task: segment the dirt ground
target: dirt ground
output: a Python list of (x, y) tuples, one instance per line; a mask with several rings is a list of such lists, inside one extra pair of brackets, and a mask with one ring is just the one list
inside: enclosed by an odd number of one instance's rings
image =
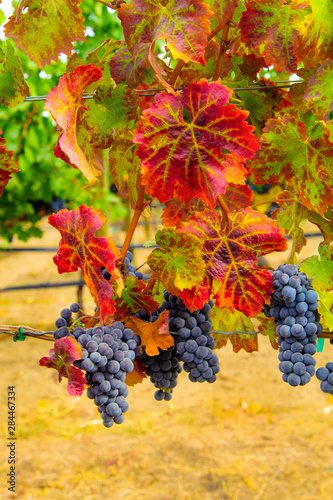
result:
[[(185, 373), (181, 374), (171, 402), (156, 402), (153, 397), (154, 389), (148, 379), (131, 389), (128, 398), (130, 408), (122, 425), (104, 428), (95, 405), (85, 396), (76, 399), (68, 395), (65, 381), (58, 384), (55, 371), (39, 366), (38, 361), (53, 345), (49, 342), (29, 338), (22, 342), (14, 342), (10, 336), (1, 335), (0, 350), (0, 420), (2, 428), (2, 444), (0, 452), (0, 497), (24, 500), (100, 500), (106, 498), (124, 500), (333, 500), (333, 398), (322, 393), (315, 377), (307, 386), (294, 388), (283, 382), (278, 367), (277, 352), (272, 349), (267, 338), (260, 338), (259, 353), (233, 353), (229, 345), (219, 352), (221, 370), (214, 384), (192, 384)], [(76, 300), (76, 288), (58, 288), (0, 293), (0, 324), (25, 325), (46, 330), (51, 329), (61, 309)], [(77, 279), (77, 274), (59, 276), (52, 260), (52, 253), (33, 253), (20, 252), (0, 254), (0, 287)], [(7, 439), (7, 386), (16, 386), (17, 443), (17, 494), (12, 494), (7, 491), (6, 475), (9, 471)], [(30, 240), (28, 244), (13, 241), (12, 246), (57, 246), (60, 234), (49, 226), (43, 240)], [(317, 367), (333, 359), (333, 347), (326, 341), (323, 353), (316, 353)], [(313, 237), (300, 255), (300, 261), (314, 253), (319, 240)], [(85, 288), (84, 301), (86, 312), (92, 312), (94, 304)], [(278, 254), (267, 258), (273, 267), (284, 260), (284, 254)], [(150, 250), (136, 252), (136, 264), (141, 265)], [(149, 239), (142, 229), (136, 241)], [(116, 233), (115, 241), (120, 244), (123, 234)], [(306, 226), (312, 233), (316, 228)]]

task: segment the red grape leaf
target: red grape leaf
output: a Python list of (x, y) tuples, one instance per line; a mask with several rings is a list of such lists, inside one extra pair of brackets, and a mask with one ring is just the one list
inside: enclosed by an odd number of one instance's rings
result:
[(177, 227), (180, 222), (185, 222), (192, 214), (193, 216), (195, 212), (202, 211), (206, 208), (205, 204), (200, 200), (196, 198), (192, 199), (190, 203), (182, 203), (179, 199), (175, 198), (167, 202), (163, 210), (162, 217), (162, 222), (165, 227)]
[(133, 362), (134, 367), (132, 371), (132, 372), (126, 374), (126, 385), (131, 387), (139, 383), (143, 382), (144, 378), (147, 378), (146, 374), (147, 368), (141, 364), (139, 357), (136, 356)]
[(187, 289), (178, 292), (178, 296), (183, 300), (187, 308), (192, 312), (202, 308), (209, 300), (211, 295), (212, 287), (211, 281), (207, 275), (205, 275), (203, 280), (200, 285), (195, 286), (189, 289)]
[[(257, 138), (252, 133), (254, 128), (246, 123), (247, 112), (226, 104), (232, 91), (216, 82), (201, 81), (191, 84), (184, 90), (183, 98), (172, 95), (160, 94), (155, 97), (155, 103), (144, 111), (132, 141), (140, 144), (136, 154), (142, 159), (142, 183), (147, 186), (146, 191), (154, 196), (162, 203), (173, 197), (178, 198), (185, 203), (196, 197), (200, 198), (204, 203), (213, 208), (218, 194), (224, 194), (228, 182), (244, 184), (248, 173), (243, 165), (246, 159), (250, 158), (258, 148)], [(188, 114), (190, 119), (184, 119), (183, 113)], [(225, 149), (232, 154), (224, 154)]]
[(15, 54), (14, 46), (7, 40), (5, 41), (0, 41), (0, 71), (1, 75), (0, 86), (0, 101), (1, 105), (13, 108), (24, 100), (24, 99), (29, 92), (29, 88), (24, 79), (22, 67), (20, 60)]
[(317, 71), (310, 79), (305, 90), (304, 99), (314, 115), (316, 115), (319, 120), (329, 120), (330, 113), (333, 109), (333, 88), (332, 84), (333, 80), (333, 59), (327, 59), (317, 70)]
[(53, 87), (47, 96), (45, 107), (51, 114), (53, 118), (61, 128), (62, 131), (59, 137), (54, 151), (56, 156), (59, 157), (72, 166), (80, 169), (89, 182), (88, 186), (93, 184), (103, 168), (102, 162), (95, 149), (90, 143), (90, 138), (86, 128), (80, 130), (79, 137), (77, 133), (78, 126), (81, 120), (84, 109), (82, 102), (82, 95), (90, 85), (98, 80), (102, 77), (102, 72), (100, 68), (96, 68), (92, 65), (78, 66), (70, 75), (70, 81), (66, 74), (59, 78), (59, 82), (57, 87)]
[(178, 290), (183, 290), (191, 287), (202, 281), (205, 266), (201, 256), (202, 248), (202, 242), (195, 237), (184, 233), (178, 233), (173, 229), (166, 228), (162, 231), (157, 231), (155, 239), (157, 244), (160, 248), (154, 249), (148, 257), (148, 264), (152, 270), (156, 272), (161, 282), (168, 291), (176, 295)]
[(329, 204), (332, 204), (333, 196), (333, 145), (331, 141), (330, 134), (324, 122), (318, 122), (307, 128), (296, 113), (269, 120), (260, 139), (261, 147), (250, 163), (254, 177), (254, 182), (259, 184), (276, 182), (285, 177), (287, 183), (298, 192), (302, 202), (310, 209), (324, 215)]
[(20, 10), (19, 22), (16, 22), (16, 14), (12, 15), (7, 23), (4, 27), (6, 38), (13, 38), (16, 46), (24, 51), (30, 59), (40, 67), (43, 67), (53, 61), (57, 61), (60, 53), (63, 53), (70, 57), (73, 49), (73, 41), (87, 41), (84, 35), (85, 31), (84, 20), (81, 10), (78, 5), (82, 0), (60, 0), (54, 1), (24, 0), (24, 6), (27, 10)]
[(248, 185), (240, 185), (229, 183), (225, 193), (224, 198), (228, 207), (230, 211), (237, 211), (240, 209), (249, 207), (254, 199), (254, 194), (251, 190)]
[(193, 61), (204, 65), (204, 52), (209, 32), (210, 23), (209, 18), (214, 13), (200, 0), (184, 0), (180, 3), (175, 0), (134, 0), (127, 4), (121, 4), (118, 14), (123, 27), (125, 39), (130, 52), (142, 44), (149, 43), (153, 45), (156, 40), (165, 40), (174, 60), (179, 58), (186, 62)]
[(141, 345), (140, 349), (145, 346), (145, 351), (149, 356), (153, 356), (159, 354), (159, 348), (165, 350), (174, 345), (174, 340), (169, 331), (169, 311), (163, 310), (156, 321), (152, 323), (143, 321), (135, 317), (131, 317), (125, 324), (125, 326), (132, 329), (141, 339)]
[(160, 305), (155, 301), (151, 295), (144, 294), (146, 286), (141, 279), (127, 275), (124, 281), (125, 288), (122, 291), (121, 297), (115, 298), (116, 310), (114, 318), (121, 321), (141, 309), (151, 312), (155, 311)]
[[(3, 189), (8, 183), (11, 178), (12, 174), (19, 171), (18, 164), (13, 158), (14, 152), (6, 149), (6, 140), (2, 137), (0, 137), (0, 195), (2, 197)], [(3, 132), (0, 128), (0, 136)]]
[(67, 389), (70, 395), (77, 396), (81, 396), (83, 392), (86, 381), (83, 371), (71, 365), (73, 362), (82, 358), (82, 347), (71, 337), (65, 337), (55, 341), (54, 348), (50, 349), (49, 353), (49, 357), (42, 357), (39, 361), (39, 365), (54, 369), (59, 372), (58, 377), (60, 383), (63, 377), (68, 378), (68, 384)]
[(120, 48), (110, 59), (109, 63), (112, 77), (117, 84), (122, 83), (126, 83), (131, 88), (135, 88), (142, 83), (150, 65), (148, 58), (150, 44), (143, 43), (133, 48), (133, 53), (130, 52), (126, 46)]
[(255, 48), (261, 47), (263, 51), (261, 55), (264, 57), (267, 66), (273, 65), (276, 70), (280, 72), (285, 71), (291, 73), (296, 71), (299, 57), (297, 50), (298, 46), (297, 41), (302, 13), (304, 7), (293, 4), (290, 5), (283, 0), (254, 0), (246, 3), (246, 11), (242, 15), (239, 25), (242, 35), (242, 41), (250, 47)]
[(259, 255), (264, 255), (274, 251), (284, 251), (287, 247), (287, 240), (282, 236), (280, 228), (273, 220), (249, 208), (230, 214), (226, 231), (221, 230), (222, 217), (220, 213), (207, 209), (203, 212), (197, 214), (181, 226), (177, 231), (196, 235), (203, 243), (203, 259), (206, 264), (206, 275), (212, 285), (213, 298), (217, 307), (227, 307), (232, 311), (237, 310), (243, 312), (247, 316), (254, 316), (260, 312), (264, 302), (269, 300), (272, 289), (272, 276), (268, 270), (257, 267), (257, 259)]
[[(111, 238), (99, 237), (94, 236), (96, 231), (105, 223), (106, 217), (98, 210), (81, 205), (78, 209), (70, 211), (65, 209), (49, 217), (49, 223), (60, 232), (61, 238), (58, 251), (53, 259), (58, 268), (59, 275), (65, 272), (75, 272), (80, 268), (83, 273), (83, 277), (90, 291), (100, 306), (102, 320), (104, 320), (105, 314), (112, 315), (115, 310), (114, 299), (114, 287), (117, 287), (117, 294), (121, 295), (123, 284), (121, 275), (114, 263), (119, 254), (119, 250)], [(105, 280), (101, 274), (101, 267), (105, 267), (112, 277), (110, 281)]]
[(228, 340), (230, 340), (233, 346), (233, 352), (238, 353), (242, 348), (247, 352), (251, 352), (258, 351), (258, 334), (247, 335), (244, 333), (236, 333), (229, 335), (225, 335), (221, 333), (216, 333), (219, 332), (246, 331), (251, 332), (256, 331), (250, 318), (246, 317), (242, 312), (232, 312), (226, 307), (219, 308), (213, 307), (210, 314), (210, 317), (212, 321), (212, 334), (218, 349), (227, 345)]
[(221, 2), (220, 0), (205, 0), (205, 2), (211, 9), (214, 13), (214, 19), (220, 27), (224, 26), (227, 21), (232, 18), (234, 12), (240, 0), (225, 0)]

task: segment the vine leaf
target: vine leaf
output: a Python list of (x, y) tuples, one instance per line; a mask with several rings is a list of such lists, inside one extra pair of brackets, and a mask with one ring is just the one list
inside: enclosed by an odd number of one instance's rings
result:
[(258, 328), (261, 335), (268, 336), (271, 343), (272, 348), (276, 350), (280, 349), (279, 348), (277, 341), (278, 336), (276, 332), (276, 325), (273, 318), (268, 318), (262, 313), (261, 313), (256, 316), (256, 319), (260, 321), (259, 327)]
[(146, 192), (153, 195), (162, 203), (175, 197), (186, 203), (197, 196), (211, 208), (215, 207), (217, 195), (225, 192), (227, 183), (244, 184), (248, 174), (244, 164), (245, 160), (252, 157), (258, 146), (258, 140), (253, 134), (254, 127), (247, 124), (245, 120), (248, 114), (231, 104), (226, 104), (232, 91), (216, 82), (209, 83), (204, 79), (189, 85), (181, 98), (173, 95), (160, 94), (155, 97), (155, 103), (145, 110), (134, 134), (133, 142), (139, 143), (137, 154), (142, 161), (142, 183), (147, 186)]
[(306, 273), (309, 278), (314, 277), (312, 283), (314, 287), (317, 291), (323, 290), (324, 291), (329, 291), (333, 289), (333, 244), (323, 242), (319, 245), (318, 250), (320, 258), (316, 255), (308, 258), (301, 264), (300, 269), (301, 271)]
[(91, 65), (79, 65), (70, 75), (70, 80), (66, 74), (59, 78), (59, 82), (57, 87), (53, 87), (47, 96), (45, 107), (51, 114), (54, 119), (62, 130), (54, 150), (55, 156), (59, 157), (67, 163), (75, 168), (79, 168), (83, 174), (89, 181), (88, 185), (92, 185), (103, 168), (101, 158), (99, 157), (97, 149), (90, 144), (90, 136), (87, 132), (87, 128), (79, 128), (83, 113), (85, 109), (82, 103), (82, 95), (91, 84), (99, 80), (102, 76), (102, 70)]
[(140, 163), (138, 158), (135, 154), (135, 147), (129, 138), (127, 140), (122, 131), (115, 131), (109, 152), (109, 165), (112, 178), (119, 192), (124, 199), (129, 198), (132, 208), (135, 209), (138, 193), (137, 186), (138, 176), (140, 173)]
[[(61, 238), (58, 251), (53, 259), (58, 268), (59, 275), (65, 272), (75, 272), (80, 268), (83, 273), (83, 277), (90, 291), (100, 306), (102, 321), (106, 314), (111, 315), (115, 312), (115, 304), (113, 299), (115, 287), (118, 295), (122, 293), (123, 281), (120, 273), (115, 267), (114, 263), (119, 254), (119, 250), (110, 238), (96, 237), (95, 232), (106, 222), (106, 217), (98, 210), (81, 205), (78, 209), (69, 211), (65, 209), (49, 217), (49, 223), (60, 232)], [(105, 280), (101, 274), (101, 267), (105, 267), (112, 277), (110, 281)]]
[(136, 47), (144, 43), (154, 44), (156, 40), (165, 40), (174, 60), (179, 58), (186, 62), (192, 61), (205, 64), (203, 57), (210, 25), (209, 17), (214, 14), (202, 0), (184, 0), (180, 3), (175, 0), (165, 0), (161, 2), (157, 0), (134, 0), (130, 3), (121, 5), (118, 14), (122, 24), (125, 38), (129, 51), (133, 52)]
[(192, 200), (190, 204), (181, 202), (179, 199), (175, 198), (176, 199), (169, 200), (165, 205), (162, 215), (162, 222), (165, 227), (177, 227), (180, 222), (184, 222), (192, 215), (198, 211), (203, 211), (206, 207), (204, 203), (200, 200), (196, 198)]
[(125, 288), (122, 291), (121, 297), (115, 298), (116, 307), (115, 320), (119, 320), (121, 321), (128, 316), (129, 316), (141, 309), (151, 312), (156, 311), (159, 305), (151, 295), (144, 294), (146, 286), (141, 279), (127, 275), (124, 281)]
[[(205, 275), (211, 285), (216, 307), (228, 307), (232, 312), (236, 310), (242, 312), (247, 316), (256, 316), (260, 311), (265, 301), (269, 301), (272, 290), (272, 275), (268, 270), (257, 267), (257, 259), (259, 255), (265, 255), (273, 251), (284, 251), (287, 247), (287, 241), (282, 235), (281, 230), (273, 220), (249, 208), (230, 214), (226, 231), (221, 230), (222, 217), (220, 213), (208, 209), (195, 215), (182, 225), (177, 231), (195, 235), (203, 242), (203, 259), (206, 265)], [(189, 307), (185, 300), (182, 296), (186, 306)]]
[[(233, 313), (226, 307), (221, 308), (213, 307), (210, 314), (210, 317), (212, 321), (212, 330), (229, 332), (234, 331), (246, 331), (251, 332), (255, 331), (252, 321), (242, 313), (238, 311)], [(232, 344), (234, 353), (238, 353), (242, 349), (250, 353), (258, 350), (258, 335), (256, 334), (247, 335), (243, 333), (237, 333), (230, 335), (226, 335), (214, 332), (212, 334), (218, 349), (227, 345), (229, 339)]]
[(0, 41), (0, 70), (1, 74), (0, 87), (0, 101), (1, 105), (13, 108), (24, 100), (24, 99), (29, 92), (29, 88), (24, 79), (22, 67), (20, 60), (15, 54), (14, 46), (7, 40), (5, 41)]
[(261, 147), (250, 163), (253, 168), (254, 182), (258, 184), (277, 182), (285, 177), (287, 183), (298, 193), (303, 204), (307, 207), (323, 216), (333, 198), (333, 149), (330, 134), (324, 122), (317, 122), (307, 128), (305, 123), (301, 121), (296, 113), (268, 120), (260, 139)]
[(86, 381), (82, 370), (72, 365), (73, 362), (82, 358), (82, 347), (71, 337), (65, 337), (55, 341), (54, 348), (50, 349), (49, 353), (49, 357), (42, 357), (39, 361), (39, 365), (54, 369), (58, 371), (58, 379), (60, 383), (63, 377), (68, 378), (68, 384), (67, 389), (69, 394), (75, 396), (81, 396), (85, 387)]
[(141, 364), (139, 357), (136, 356), (133, 362), (134, 367), (132, 371), (132, 372), (126, 374), (126, 382), (127, 386), (131, 386), (131, 387), (139, 383), (143, 382), (144, 378), (147, 378), (146, 374), (147, 368)]
[(155, 238), (157, 244), (160, 248), (154, 249), (148, 257), (148, 264), (152, 270), (156, 272), (164, 287), (171, 293), (176, 294), (178, 290), (183, 290), (191, 287), (202, 281), (205, 267), (204, 263), (201, 257), (203, 243), (197, 237), (183, 233), (178, 233), (173, 229), (166, 228), (162, 231), (157, 231)]
[(132, 317), (126, 322), (125, 326), (131, 328), (141, 338), (141, 351), (144, 346), (146, 352), (149, 356), (153, 356), (159, 354), (159, 348), (165, 350), (174, 345), (174, 340), (169, 331), (169, 311), (163, 310), (156, 321), (152, 323), (143, 321), (136, 317)]
[(322, 315), (321, 322), (324, 329), (327, 328), (331, 331), (333, 330), (333, 316), (332, 312), (333, 302), (333, 293), (321, 290), (318, 292), (320, 296), (320, 301), (318, 307), (318, 312)]
[[(13, 158), (14, 152), (6, 149), (6, 141), (4, 137), (0, 137), (0, 196), (2, 197), (3, 189), (8, 183), (11, 178), (12, 174), (19, 171), (18, 164)], [(4, 133), (2, 131), (0, 128), (0, 136)]]
[(264, 57), (267, 66), (273, 65), (276, 70), (280, 72), (284, 71), (291, 73), (296, 72), (299, 55), (297, 51), (298, 45), (296, 42), (299, 34), (299, 29), (302, 18), (302, 12), (304, 8), (304, 3), (300, 6), (288, 3), (283, 0), (253, 0), (246, 3), (246, 11), (242, 13), (241, 20), (239, 26), (242, 36), (242, 40), (248, 46), (257, 49), (262, 46), (262, 57)]
[(331, 0), (322, 0), (319, 2), (316, 0), (307, 0), (311, 10), (307, 9), (306, 15), (300, 27), (300, 39), (298, 42), (299, 50), (302, 54), (305, 67), (315, 67), (318, 65), (318, 61), (323, 61), (328, 57), (332, 56), (333, 50), (333, 34), (332, 29), (333, 7)]
[(148, 43), (143, 43), (133, 48), (133, 52), (131, 53), (123, 41), (123, 46), (111, 57), (109, 63), (112, 77), (117, 84), (122, 83), (126, 83), (129, 87), (134, 89), (137, 85), (141, 84), (150, 66), (148, 57), (150, 44)]
[(333, 90), (331, 82), (333, 81), (333, 59), (327, 59), (317, 70), (317, 72), (310, 78), (305, 90), (304, 99), (314, 115), (319, 119), (327, 121), (329, 118), (330, 113), (333, 109)]
[(65, 53), (69, 58), (73, 49), (73, 41), (86, 41), (85, 33), (84, 18), (78, 5), (82, 0), (59, 0), (55, 1), (25, 0), (24, 5), (27, 10), (26, 12), (21, 10), (18, 24), (16, 21), (16, 14), (12, 15), (9, 19), (8, 23), (4, 26), (6, 38), (13, 38), (16, 46), (24, 51), (27, 56), (39, 67), (43, 67), (53, 61), (57, 61), (60, 53)]

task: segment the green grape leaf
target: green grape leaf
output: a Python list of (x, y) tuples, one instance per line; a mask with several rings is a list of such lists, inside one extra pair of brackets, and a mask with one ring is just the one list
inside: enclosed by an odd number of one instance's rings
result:
[(0, 41), (0, 71), (1, 75), (0, 84), (0, 101), (1, 105), (6, 106), (13, 109), (17, 104), (21, 103), (29, 92), (29, 88), (24, 79), (22, 67), (20, 60), (15, 54), (14, 46), (7, 40), (5, 41)]
[[(6, 149), (6, 140), (2, 137), (0, 137), (0, 195), (2, 197), (3, 189), (8, 183), (11, 178), (12, 174), (19, 171), (18, 164), (13, 158), (14, 152)], [(0, 128), (0, 136), (2, 135), (2, 131)]]
[(158, 277), (166, 289), (175, 295), (177, 295), (178, 290), (183, 290), (191, 287), (202, 281), (205, 266), (201, 257), (202, 247), (202, 242), (194, 236), (183, 233), (179, 234), (173, 229), (166, 228), (162, 231), (157, 231), (155, 238), (157, 244), (160, 248), (154, 249), (148, 257), (148, 265), (157, 273)]
[(300, 34), (298, 43), (299, 47), (299, 51), (302, 55), (306, 66), (314, 67), (318, 67), (318, 63), (322, 63), (327, 57), (331, 57), (333, 52), (333, 32), (332, 28), (333, 10), (333, 4), (331, 0), (307, 0), (307, 3), (310, 7), (310, 12), (307, 8), (305, 17), (299, 28)]
[(252, 332), (256, 331), (250, 318), (247, 317), (242, 313), (238, 311), (233, 313), (226, 307), (221, 308), (213, 307), (210, 314), (210, 317), (212, 321), (212, 335), (216, 344), (216, 348), (220, 348), (226, 346), (229, 339), (233, 346), (233, 350), (236, 354), (242, 349), (250, 353), (258, 350), (258, 334), (235, 333), (230, 335), (226, 335), (216, 332), (226, 332), (228, 333), (233, 331)]
[(300, 269), (301, 271), (306, 273), (309, 278), (314, 277), (312, 281), (312, 285), (316, 290), (331, 291), (333, 288), (333, 244), (323, 242), (319, 245), (318, 250), (320, 258), (316, 255), (308, 258), (301, 264)]
[(314, 115), (316, 115), (318, 119), (325, 120), (329, 120), (330, 113), (333, 109), (333, 59), (327, 59), (317, 70), (317, 71), (310, 79), (305, 90), (304, 99)]
[(299, 56), (297, 50), (297, 40), (299, 33), (299, 26), (302, 20), (303, 7), (280, 0), (254, 0), (246, 2), (246, 11), (242, 13), (241, 20), (239, 24), (243, 41), (246, 45), (255, 49), (262, 49), (262, 56), (266, 62), (266, 66), (274, 65), (275, 69), (280, 72), (285, 71), (291, 73), (296, 72), (298, 65)]
[(248, 173), (244, 165), (245, 160), (252, 157), (258, 146), (257, 138), (252, 133), (254, 128), (246, 123), (247, 112), (241, 110), (230, 104), (226, 104), (232, 91), (216, 82), (201, 81), (190, 84), (184, 91), (183, 97), (161, 94), (155, 96), (155, 103), (145, 110), (134, 134), (133, 142), (141, 144), (136, 153), (142, 161), (142, 184), (147, 185), (146, 192), (153, 195), (162, 203), (175, 197), (186, 203), (196, 196), (210, 207), (215, 207), (217, 195), (225, 193), (228, 181), (235, 184), (244, 184)]
[(333, 330), (333, 315), (331, 311), (333, 311), (333, 293), (322, 290), (319, 290), (318, 292), (320, 300), (318, 307), (318, 312), (322, 315), (321, 320), (322, 325), (324, 329), (327, 328), (331, 331)]
[(60, 53), (63, 53), (70, 57), (73, 49), (73, 42), (78, 41), (86, 41), (84, 34), (86, 28), (83, 24), (84, 18), (78, 5), (82, 0), (60, 0), (54, 1), (24, 0), (24, 7), (27, 11), (21, 10), (19, 16), (19, 22), (16, 22), (16, 14), (12, 15), (4, 27), (6, 37), (14, 39), (16, 47), (22, 49), (29, 58), (41, 68), (53, 61), (57, 61)]
[(317, 122), (307, 129), (306, 124), (302, 122), (296, 113), (269, 120), (260, 139), (261, 147), (249, 164), (252, 168), (255, 183), (259, 184), (276, 182), (285, 177), (286, 182), (298, 193), (303, 204), (307, 207), (323, 216), (333, 199), (333, 145), (331, 141), (330, 134), (324, 122)]

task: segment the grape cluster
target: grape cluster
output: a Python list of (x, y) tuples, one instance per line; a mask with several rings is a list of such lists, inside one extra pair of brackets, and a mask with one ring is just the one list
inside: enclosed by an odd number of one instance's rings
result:
[[(147, 374), (157, 390), (154, 395), (155, 399), (159, 401), (164, 400), (169, 401), (172, 397), (172, 393), (177, 384), (177, 378), (182, 369), (177, 351), (175, 345), (166, 350), (160, 350), (159, 354), (154, 356), (149, 356), (144, 349), (141, 353), (138, 346), (135, 352), (140, 359), (141, 364), (147, 368)], [(143, 309), (136, 313), (134, 316), (144, 321), (148, 321), (155, 322), (158, 318), (159, 314), (162, 310), (160, 307), (159, 310), (153, 312), (151, 315)]]
[[(141, 280), (143, 277), (143, 273), (139, 271), (136, 271), (136, 270), (135, 266), (131, 264), (131, 263), (133, 259), (133, 254), (129, 251), (127, 251), (126, 256), (124, 260), (124, 265), (121, 270), (122, 276), (129, 275), (133, 277), (137, 276), (136, 277)], [(101, 273), (104, 279), (109, 280), (111, 279), (111, 275), (104, 266), (101, 269)]]
[(271, 304), (265, 307), (266, 316), (273, 317), (277, 326), (276, 331), (278, 335), (277, 341), (280, 347), (279, 352), (279, 369), (283, 374), (281, 378), (292, 386), (304, 385), (309, 382), (315, 371), (316, 360), (312, 357), (316, 352), (317, 333), (321, 332), (322, 328), (317, 319), (318, 295), (312, 287), (305, 273), (299, 272), (299, 266), (281, 264), (273, 274), (273, 284), (274, 292), (271, 297)]
[(169, 329), (175, 340), (177, 352), (180, 356), (180, 360), (184, 363), (183, 367), (192, 382), (206, 382), (213, 383), (216, 379), (216, 374), (220, 371), (218, 356), (211, 351), (215, 346), (215, 342), (213, 338), (210, 334), (211, 328), (210, 311), (213, 304), (211, 300), (200, 309), (192, 313), (184, 304), (183, 300), (164, 290), (164, 301), (160, 307), (159, 312), (165, 309), (169, 310)]
[(54, 336), (55, 340), (65, 337), (70, 335), (70, 331), (69, 327), (73, 324), (72, 314), (80, 311), (80, 307), (78, 303), (72, 303), (69, 308), (64, 308), (60, 314), (60, 318), (57, 318), (54, 325), (58, 328), (54, 332)]
[(329, 363), (326, 363), (325, 367), (321, 367), (317, 369), (316, 374), (317, 379), (321, 380), (320, 386), (321, 390), (325, 393), (328, 393), (333, 395), (333, 363), (331, 362), (327, 362)]
[(120, 322), (115, 322), (110, 326), (99, 326), (85, 330), (80, 327), (74, 328), (72, 334), (82, 347), (82, 359), (74, 362), (75, 366), (85, 371), (88, 386), (87, 396), (94, 401), (101, 415), (105, 427), (111, 427), (114, 422), (120, 425), (124, 420), (124, 414), (128, 409), (129, 405), (125, 398), (128, 394), (128, 389), (125, 382), (126, 374), (132, 372), (135, 355), (134, 351), (137, 346), (138, 338), (131, 329), (127, 328)]

